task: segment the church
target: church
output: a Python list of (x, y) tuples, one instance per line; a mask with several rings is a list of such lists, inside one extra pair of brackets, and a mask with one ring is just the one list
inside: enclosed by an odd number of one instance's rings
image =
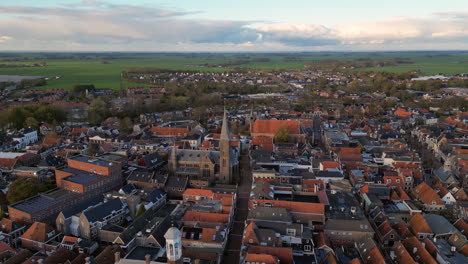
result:
[(190, 187), (195, 188), (200, 188), (207, 187), (214, 184), (232, 184), (234, 176), (238, 175), (239, 171), (238, 151), (240, 150), (231, 146), (228, 120), (226, 112), (224, 112), (221, 133), (219, 143), (219, 150), (203, 150), (179, 149), (173, 148), (169, 160), (169, 170), (172, 176), (183, 177), (188, 177)]

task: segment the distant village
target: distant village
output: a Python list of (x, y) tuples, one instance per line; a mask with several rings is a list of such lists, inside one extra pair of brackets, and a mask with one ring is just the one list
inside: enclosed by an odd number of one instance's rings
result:
[[(111, 89), (85, 90), (80, 100), (72, 100), (68, 89), (37, 89), (16, 87), (21, 78), (9, 78), (10, 85), (0, 92), (1, 110), (34, 105), (50, 104), (66, 111), (66, 122), (38, 122), (37, 126), (6, 127), (0, 137), (0, 263), (141, 264), (178, 263), (308, 264), (461, 263), (468, 263), (468, 113), (464, 107), (468, 101), (468, 88), (447, 86), (436, 90), (415, 89), (416, 82), (436, 80), (442, 84), (454, 80), (468, 80), (468, 75), (436, 75), (391, 80), (416, 97), (417, 105), (405, 104), (403, 99), (381, 91), (359, 91), (320, 87), (323, 81), (328, 86), (350, 88), (357, 83), (364, 87), (364, 80), (347, 73), (316, 70), (274, 72), (204, 73), (181, 72), (127, 74), (135, 86), (118, 92)], [(157, 105), (171, 90), (169, 83), (185, 84), (202, 82), (256, 86), (259, 92), (222, 94), (223, 105), (207, 105), (197, 114), (192, 106), (180, 109), (139, 113), (127, 129), (123, 129), (123, 118), (109, 116), (97, 125), (89, 121), (91, 98), (104, 98), (113, 109), (123, 112), (137, 102), (152, 102)], [(464, 101), (463, 107), (442, 103), (452, 99)]]

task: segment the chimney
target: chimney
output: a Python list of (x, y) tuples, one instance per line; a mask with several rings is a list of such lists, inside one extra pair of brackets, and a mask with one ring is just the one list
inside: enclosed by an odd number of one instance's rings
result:
[(146, 254), (145, 257), (145, 264), (150, 264), (151, 260), (150, 259), (151, 256), (148, 254)]
[(114, 253), (115, 259), (115, 264), (118, 264), (120, 261), (120, 252), (116, 252)]
[(85, 264), (90, 264), (91, 262), (91, 261), (90, 257), (86, 257), (85, 260)]

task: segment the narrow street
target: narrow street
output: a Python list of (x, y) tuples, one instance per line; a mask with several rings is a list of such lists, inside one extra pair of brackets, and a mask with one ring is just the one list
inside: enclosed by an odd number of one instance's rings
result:
[(245, 172), (241, 176), (241, 182), (238, 187), (237, 196), (236, 210), (234, 220), (230, 234), (228, 239), (228, 243), (224, 254), (223, 263), (232, 264), (236, 264), (240, 263), (240, 251), (242, 244), (242, 238), (245, 226), (245, 222), (247, 218), (248, 214), (248, 204), (250, 193), (252, 181), (252, 176), (249, 157), (247, 153), (241, 156), (241, 172)]

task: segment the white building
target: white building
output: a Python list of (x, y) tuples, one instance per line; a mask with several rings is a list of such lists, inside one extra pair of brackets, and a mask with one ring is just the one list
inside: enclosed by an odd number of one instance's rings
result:
[(28, 145), (34, 143), (38, 141), (38, 137), (37, 130), (30, 128), (26, 128), (21, 130), (20, 130), (18, 134), (13, 137), (13, 141), (16, 142), (15, 147), (17, 150), (25, 148)]

